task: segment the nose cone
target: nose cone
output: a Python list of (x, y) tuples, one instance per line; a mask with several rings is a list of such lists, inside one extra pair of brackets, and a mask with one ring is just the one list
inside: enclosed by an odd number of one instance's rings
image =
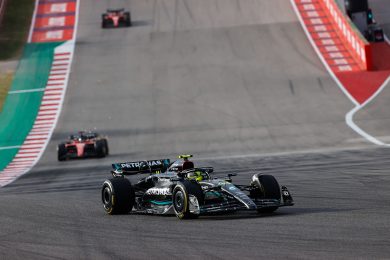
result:
[(249, 210), (256, 210), (257, 208), (256, 204), (244, 193), (238, 188), (234, 185), (229, 183), (226, 183), (225, 185), (221, 187), (222, 189), (233, 196), (239, 201), (245, 205)]

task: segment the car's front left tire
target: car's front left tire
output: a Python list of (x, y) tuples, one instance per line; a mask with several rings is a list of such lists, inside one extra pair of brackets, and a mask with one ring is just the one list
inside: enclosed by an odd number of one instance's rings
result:
[(184, 219), (197, 218), (200, 213), (200, 207), (203, 203), (204, 197), (203, 192), (199, 184), (195, 182), (185, 180), (187, 181), (182, 181), (177, 184), (173, 190), (172, 195), (172, 200), (173, 206), (176, 216), (180, 219)]
[(132, 209), (134, 205), (135, 201), (135, 193), (130, 181), (126, 178), (122, 177), (116, 177), (105, 181), (102, 186), (101, 193), (103, 206), (106, 212), (111, 215), (118, 214), (125, 214), (129, 213)]

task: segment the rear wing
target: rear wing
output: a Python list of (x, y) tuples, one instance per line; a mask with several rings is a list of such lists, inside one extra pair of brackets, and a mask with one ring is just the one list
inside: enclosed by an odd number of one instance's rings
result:
[(107, 9), (106, 12), (108, 13), (119, 12), (123, 12), (126, 10), (123, 8), (119, 8), (115, 9)]
[(132, 162), (116, 163), (112, 164), (113, 169), (120, 172), (125, 175), (131, 175), (141, 173), (160, 173), (165, 172), (168, 168), (170, 164), (170, 159), (159, 159), (157, 160), (149, 160)]

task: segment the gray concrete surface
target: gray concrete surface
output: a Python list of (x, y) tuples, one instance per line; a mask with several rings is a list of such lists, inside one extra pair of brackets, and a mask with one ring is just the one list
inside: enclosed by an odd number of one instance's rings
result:
[[(181, 258), (200, 259), (253, 258), (278, 259), (329, 259), (386, 258), (389, 254), (389, 200), (388, 149), (375, 149), (345, 125), (344, 116), (353, 106), (327, 74), (307, 40), (287, 0), (248, 0), (244, 1), (220, 0), (132, 0), (100, 1), (82, 0), (78, 40), (69, 88), (58, 126), (43, 158), (33, 171), (0, 191), (0, 258), (50, 259), (55, 258), (78, 259), (176, 259)], [(143, 215), (106, 216), (100, 203), (100, 185), (108, 175), (111, 162), (174, 156), (183, 152), (196, 154), (196, 164), (215, 166), (217, 175), (229, 172), (240, 172), (236, 182), (247, 183), (254, 172), (260, 171), (274, 175), (292, 191), (296, 201), (296, 207), (281, 209), (274, 215), (238, 214), (226, 217), (207, 217), (189, 221), (180, 221), (174, 217), (147, 216)], [(104, 159), (79, 160), (60, 163), (56, 161), (56, 144), (73, 130), (96, 128), (110, 137), (111, 155)], [(101, 12), (108, 7), (130, 7), (135, 25), (131, 28), (105, 30), (99, 29)], [(209, 157), (220, 157), (225, 159), (205, 159)]]

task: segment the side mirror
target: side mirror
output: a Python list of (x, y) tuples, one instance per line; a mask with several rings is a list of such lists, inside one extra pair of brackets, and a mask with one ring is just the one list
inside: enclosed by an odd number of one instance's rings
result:
[(224, 179), (228, 182), (232, 182), (232, 178), (230, 177), (237, 176), (237, 174), (233, 173), (229, 174), (228, 174), (226, 179)]
[(124, 175), (122, 171), (118, 170), (112, 170), (111, 173), (113, 177), (124, 177)]

